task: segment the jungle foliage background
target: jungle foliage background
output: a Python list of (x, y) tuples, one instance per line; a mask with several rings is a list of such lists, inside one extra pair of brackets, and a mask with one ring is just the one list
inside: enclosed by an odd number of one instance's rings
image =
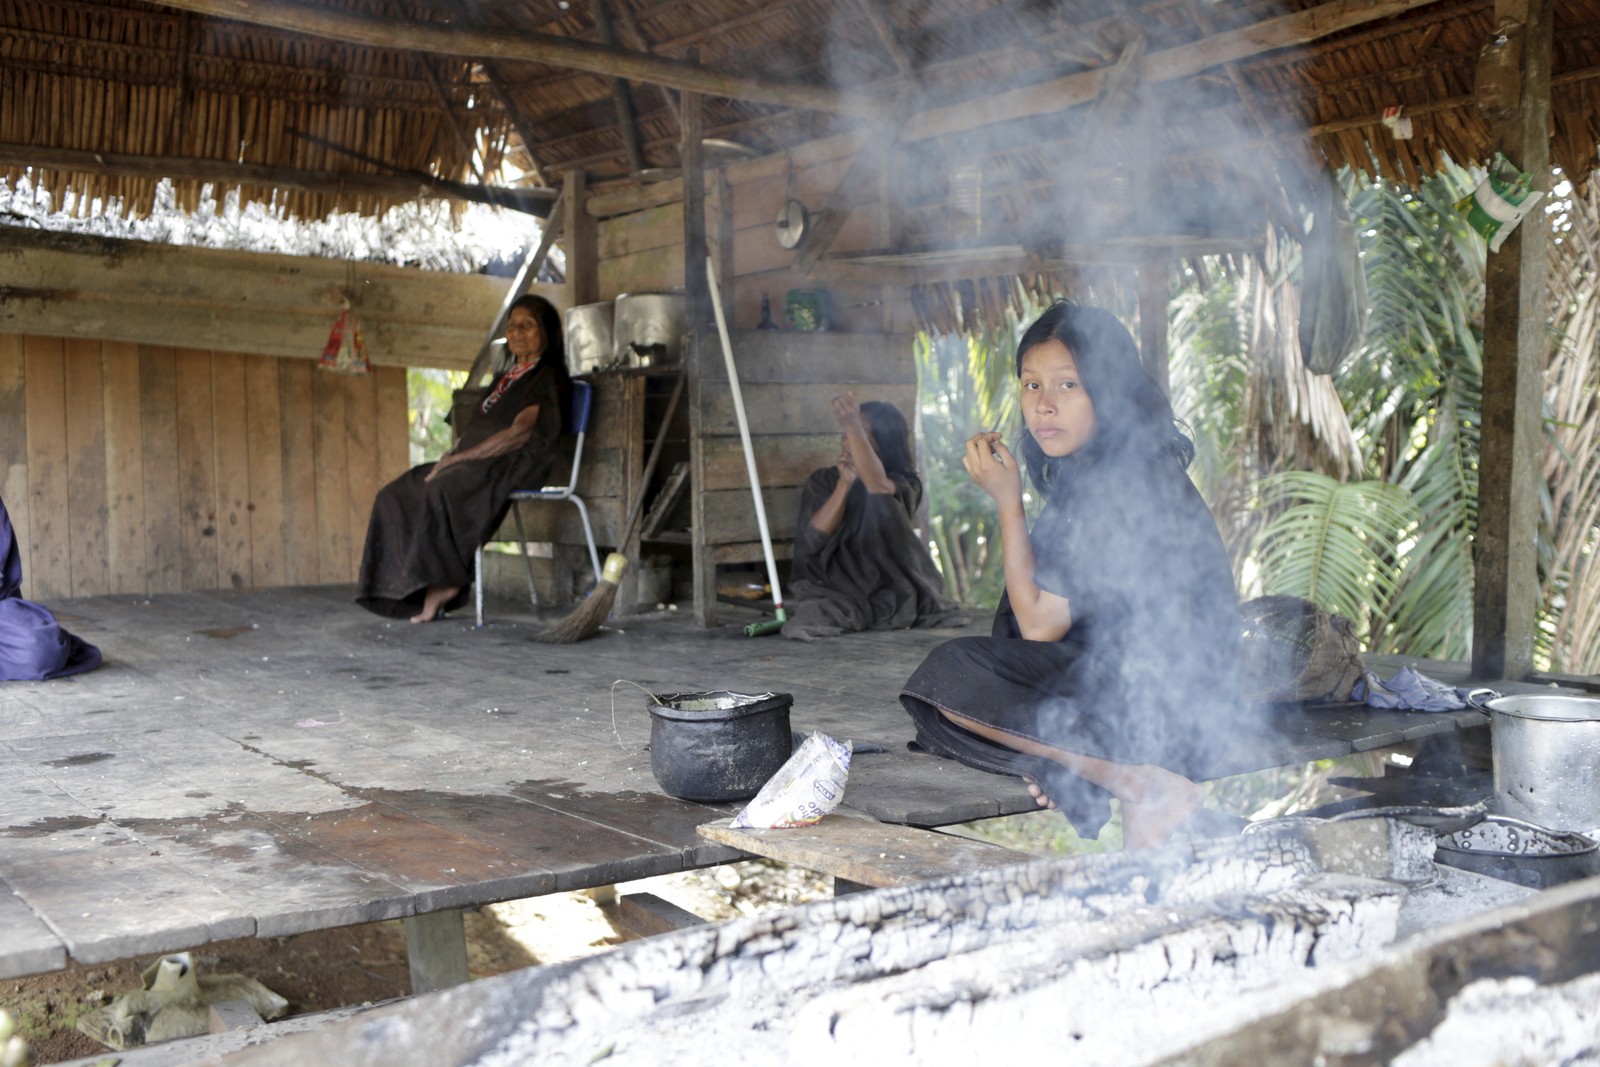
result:
[[(1263, 256), (1192, 259), (1172, 273), (1169, 335), (1173, 402), (1198, 445), (1191, 474), (1212, 508), (1233, 557), (1242, 595), (1300, 594), (1355, 621), (1369, 650), (1437, 658), (1469, 659), (1482, 365), (1485, 245), (1453, 209), (1475, 184), (1475, 174), (1449, 165), (1419, 189), (1347, 174), (1342, 181), (1357, 225), (1371, 310), (1363, 346), (1331, 376), (1307, 372), (1298, 349), (1300, 247), (1289, 240), (1271, 241)], [(1600, 672), (1600, 411), (1595, 410), (1600, 374), (1600, 200), (1594, 182), (1582, 193), (1561, 181), (1545, 212), (1554, 237), (1549, 263), (1538, 568), (1537, 662), (1545, 670), (1586, 674)], [(961, 443), (979, 429), (1018, 430), (1012, 366), (1017, 326), (981, 336), (922, 337), (917, 350), (922, 391), (919, 419), (931, 519), (929, 535), (951, 593), (977, 608), (994, 605), (1003, 582), (992, 506), (960, 468)], [(1116, 310), (1131, 328), (1138, 318), (1131, 280), (1108, 274), (1070, 297)]]

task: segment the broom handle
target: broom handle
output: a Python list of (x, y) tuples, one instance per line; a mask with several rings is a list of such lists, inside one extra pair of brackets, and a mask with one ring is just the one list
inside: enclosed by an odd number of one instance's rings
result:
[(710, 294), (728, 376), (747, 467), (774, 605), (779, 618), (783, 619), (783, 604), (772, 544), (745, 410), (713, 261), (708, 255), (706, 263)]
[(664, 417), (655, 437), (641, 477), (640, 486), (631, 506), (618, 547), (618, 551), (624, 551), (636, 530), (642, 515), (645, 495), (663, 449), (664, 442), (676, 411), (684, 388), (685, 380), (681, 370), (677, 375)]

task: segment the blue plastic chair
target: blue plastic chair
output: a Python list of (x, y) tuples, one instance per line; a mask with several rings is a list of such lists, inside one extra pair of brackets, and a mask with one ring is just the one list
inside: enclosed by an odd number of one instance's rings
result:
[[(527, 573), (530, 604), (537, 606), (538, 600), (531, 558), (527, 550), (528, 541), (519, 506), (524, 502), (543, 501), (572, 503), (578, 508), (594, 573), (598, 579), (601, 569), (595, 538), (586, 505), (576, 493), (592, 406), (592, 385), (587, 382), (575, 380), (572, 384), (572, 429), (576, 439), (569, 480), (566, 485), (514, 491), (510, 494), (511, 512), (515, 519)], [(480, 629), (484, 624), (483, 599), (483, 546), (479, 546), (475, 556), (475, 598), (476, 624)]]

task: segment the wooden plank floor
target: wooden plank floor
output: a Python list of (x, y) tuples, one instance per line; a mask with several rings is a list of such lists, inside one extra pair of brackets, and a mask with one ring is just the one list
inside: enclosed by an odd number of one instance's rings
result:
[[(273, 936), (605, 884), (727, 861), (740, 853), (696, 836), (695, 826), (733, 814), (731, 806), (690, 804), (661, 795), (650, 770), (644, 687), (660, 692), (720, 689), (793, 693), (792, 726), (888, 748), (856, 756), (845, 800), (850, 809), (880, 821), (935, 826), (1035, 809), (1020, 782), (905, 750), (913, 732), (896, 699), (901, 683), (948, 630), (869, 634), (817, 644), (744, 637), (736, 625), (700, 631), (684, 613), (624, 621), (623, 629), (574, 646), (543, 646), (527, 640), (544, 623), (530, 615), (501, 614), (482, 632), (463, 617), (420, 627), (370, 616), (351, 604), (349, 586), (69, 599), (51, 603), (64, 624), (102, 647), (107, 666), (80, 677), (0, 687), (0, 977), (186, 948), (235, 936)], [(1237, 770), (1350, 753), (1380, 736), (1398, 739), (1460, 726), (1447, 716), (1398, 715), (1387, 727), (1360, 711), (1300, 724), (1240, 746)]]

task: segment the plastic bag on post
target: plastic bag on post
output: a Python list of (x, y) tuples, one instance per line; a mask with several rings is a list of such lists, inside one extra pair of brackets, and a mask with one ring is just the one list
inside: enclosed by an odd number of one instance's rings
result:
[(743, 810), (736, 815), (731, 825), (737, 828), (779, 828), (814, 824), (836, 808), (842, 800), (852, 754), (851, 742), (841, 743), (819, 732), (813, 732), (793, 753)]
[(1487, 241), (1490, 253), (1498, 252), (1506, 238), (1543, 198), (1543, 192), (1532, 188), (1533, 175), (1521, 171), (1500, 152), (1495, 152), (1486, 173), (1471, 194), (1456, 203), (1455, 208), (1465, 219), (1470, 227)]
[(319, 369), (355, 375), (365, 375), (371, 372), (365, 355), (364, 338), (358, 315), (351, 309), (348, 301), (343, 301), (339, 315), (330, 332), (329, 338), (319, 363)]

